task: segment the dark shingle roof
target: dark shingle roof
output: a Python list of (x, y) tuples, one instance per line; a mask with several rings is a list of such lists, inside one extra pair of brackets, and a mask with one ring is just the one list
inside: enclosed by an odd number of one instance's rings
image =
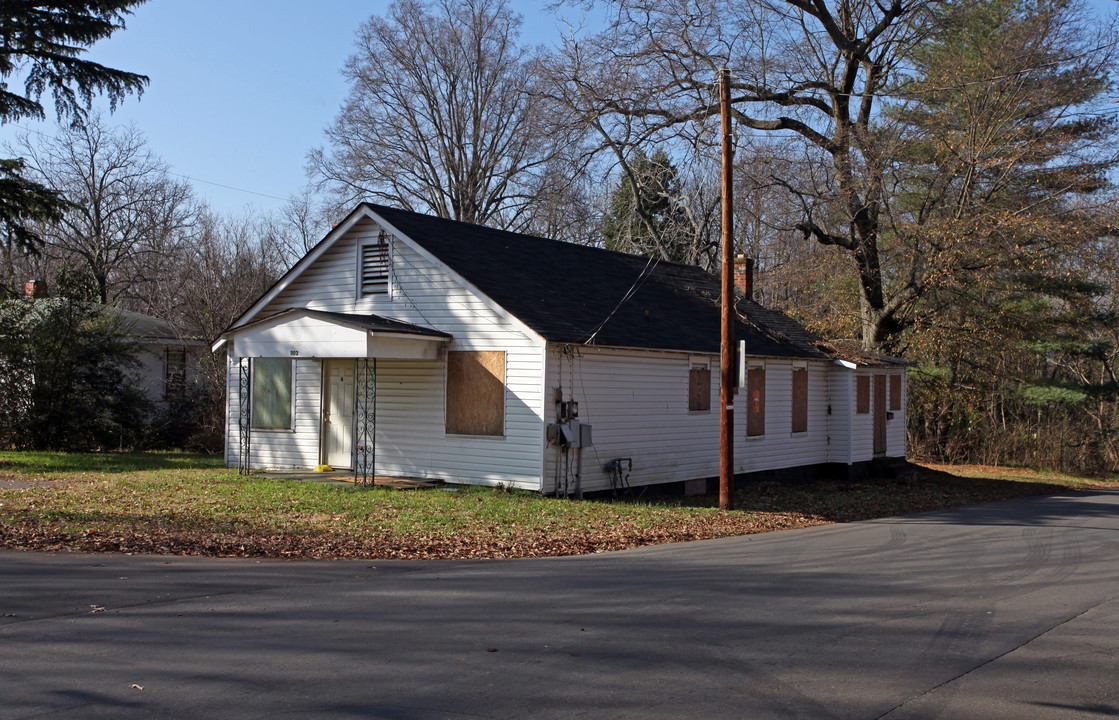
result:
[(119, 320), (125, 335), (139, 340), (172, 341), (190, 345), (201, 345), (205, 343), (166, 319), (109, 306), (100, 306), (103, 312), (113, 316)]
[[(190, 332), (163, 318), (123, 309), (99, 303), (81, 303), (80, 304), (111, 320), (117, 326), (115, 331), (125, 338), (141, 342), (147, 342), (155, 344), (174, 344), (186, 346), (199, 346), (207, 344)], [(32, 299), (33, 307), (42, 307), (48, 304), (68, 302), (64, 299), (56, 297)], [(4, 304), (12, 303), (27, 304), (28, 300), (8, 300)]]
[[(454, 270), (479, 290), (546, 339), (553, 342), (718, 353), (720, 345), (719, 278), (697, 267), (668, 262), (650, 263), (647, 258), (535, 237), (369, 204), (370, 209)], [(812, 344), (815, 338), (787, 316), (740, 297), (737, 305), (736, 340), (745, 340), (750, 355), (817, 358), (826, 356)]]
[(881, 355), (866, 351), (852, 342), (837, 341), (833, 342), (819, 340), (815, 342), (815, 346), (830, 357), (839, 360), (843, 360), (860, 365), (872, 367), (905, 367), (910, 364), (904, 359)]

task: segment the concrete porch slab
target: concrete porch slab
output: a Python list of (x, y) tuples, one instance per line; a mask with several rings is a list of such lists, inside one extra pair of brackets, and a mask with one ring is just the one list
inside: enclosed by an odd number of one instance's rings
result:
[[(289, 480), (338, 484), (352, 484), (354, 479), (352, 471), (342, 470), (323, 472), (300, 470), (280, 471), (257, 472), (253, 475), (270, 479)], [(432, 489), (444, 483), (439, 480), (422, 479), (386, 476), (375, 476), (374, 485), (380, 487), (388, 487), (398, 489)]]

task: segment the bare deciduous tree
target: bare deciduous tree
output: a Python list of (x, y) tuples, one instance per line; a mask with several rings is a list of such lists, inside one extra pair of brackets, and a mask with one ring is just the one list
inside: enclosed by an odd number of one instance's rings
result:
[(57, 223), (43, 226), (39, 231), (45, 241), (42, 252), (56, 263), (67, 263), (88, 276), (96, 300), (106, 304), (129, 304), (142, 311), (155, 285), (164, 279), (186, 230), (192, 224), (195, 211), (190, 185), (172, 177), (166, 164), (149, 150), (142, 134), (134, 128), (111, 129), (99, 117), (93, 116), (84, 124), (59, 128), (57, 137), (34, 139), (25, 133), (15, 149), (26, 158), (28, 172), (34, 179), (61, 192), (70, 204)]
[(878, 249), (885, 159), (891, 150), (892, 137), (874, 124), (880, 113), (880, 94), (894, 81), (899, 62), (923, 30), (920, 0), (880, 3), (867, 0), (761, 0), (741, 3), (724, 0), (613, 0), (610, 26), (598, 35), (566, 44), (563, 54), (564, 83), (554, 92), (596, 127), (610, 151), (654, 143), (680, 150), (712, 151), (710, 119), (717, 114), (716, 81), (719, 67), (732, 67), (732, 112), (740, 130), (739, 147), (799, 155), (802, 172), (797, 176), (765, 178), (795, 196), (801, 209), (797, 230), (822, 244), (843, 249), (857, 270), (864, 344), (877, 348), (894, 332), (896, 312), (918, 291), (916, 287), (885, 288)]
[(358, 31), (357, 50), (343, 70), (352, 91), (333, 125), (326, 131), (331, 148), (310, 153), (309, 170), (343, 207), (366, 198), (447, 218), (511, 229), (532, 229), (537, 198), (567, 195), (576, 174), (564, 161), (572, 151), (572, 137), (557, 120), (554, 107), (532, 91), (536, 81), (527, 68), (531, 52), (516, 44), (521, 20), (502, 0), (397, 0), (383, 17), (374, 16)]
[[(893, 348), (919, 300), (933, 284), (955, 274), (965, 253), (960, 243), (946, 253), (942, 241), (926, 242), (928, 227), (913, 229), (913, 188), (900, 164), (913, 162), (911, 131), (898, 108), (922, 106), (930, 89), (912, 81), (919, 52), (937, 32), (959, 19), (944, 9), (967, 4), (913, 0), (754, 0), (746, 3), (727, 0), (572, 0), (610, 9), (608, 28), (590, 37), (570, 39), (552, 63), (552, 95), (574, 109), (602, 139), (601, 149), (630, 174), (625, 158), (633, 148), (666, 147), (682, 167), (686, 158), (717, 153), (712, 143), (711, 118), (716, 114), (715, 87), (719, 67), (732, 68), (732, 111), (738, 127), (738, 169), (752, 172), (744, 185), (784, 194), (793, 205), (781, 211), (783, 226), (769, 225), (769, 231), (784, 242), (791, 230), (842, 257), (853, 272), (858, 331), (866, 348)], [(1011, 62), (984, 73), (956, 66), (957, 76), (1005, 98), (1007, 88), (1045, 68), (1083, 78), (1082, 86), (1093, 89), (1110, 61), (1113, 38), (1082, 32), (1086, 18), (1075, 2), (1061, 2), (1042, 13), (1024, 2), (1020, 12), (1047, 16), (1037, 47), (1022, 46), (1004, 53)], [(1087, 94), (1072, 92), (1046, 107), (1044, 121), (1055, 123), (1050, 138), (1064, 137)], [(981, 134), (1037, 121), (1018, 104), (998, 125), (975, 122), (970, 127)], [(1043, 145), (1032, 145), (1025, 155), (1041, 153)], [(749, 161), (755, 155), (775, 161), (761, 164)], [(952, 180), (928, 188), (955, 187)]]
[[(267, 291), (287, 267), (283, 249), (268, 230), (268, 220), (248, 215), (222, 217), (204, 208), (196, 218), (190, 241), (178, 255), (175, 282), (163, 284), (156, 314), (174, 321), (193, 335), (212, 342), (253, 302)], [(198, 431), (192, 440), (195, 445), (217, 453), (222, 448), (224, 435), (226, 384), (225, 352), (214, 354), (205, 353), (198, 361), (201, 394), (196, 398)]]

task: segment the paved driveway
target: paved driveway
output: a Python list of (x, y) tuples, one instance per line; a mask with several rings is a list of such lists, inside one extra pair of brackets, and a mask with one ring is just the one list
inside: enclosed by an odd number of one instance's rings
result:
[(1018, 501), (911, 517), (571, 558), (494, 562), (267, 562), (65, 554), (0, 553), (0, 719), (13, 718), (683, 718), (1119, 718), (1119, 493), (1094, 493)]

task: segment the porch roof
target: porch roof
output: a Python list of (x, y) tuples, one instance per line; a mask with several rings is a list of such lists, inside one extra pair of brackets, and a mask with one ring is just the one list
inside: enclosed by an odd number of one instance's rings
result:
[(230, 339), (234, 340), (236, 352), (240, 357), (290, 357), (335, 358), (374, 357), (400, 359), (437, 359), (442, 347), (453, 338), (449, 333), (373, 314), (354, 314), (295, 308), (290, 308), (226, 332), (214, 348)]

